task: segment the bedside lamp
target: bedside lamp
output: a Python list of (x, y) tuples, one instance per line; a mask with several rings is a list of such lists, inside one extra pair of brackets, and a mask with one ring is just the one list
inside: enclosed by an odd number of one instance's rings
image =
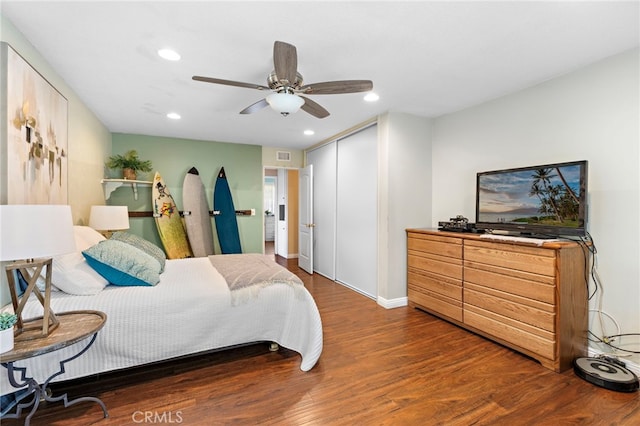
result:
[(93, 205), (90, 212), (89, 226), (103, 234), (106, 238), (110, 238), (110, 237), (114, 231), (125, 230), (130, 228), (127, 206), (117, 206)]
[[(70, 205), (0, 205), (0, 260), (13, 262), (5, 266), (14, 310), (18, 318), (15, 336), (25, 333), (22, 339), (26, 340), (45, 337), (57, 328), (59, 322), (50, 306), (52, 266), (52, 256), (76, 251)], [(25, 321), (22, 317), (22, 312), (27, 301), (33, 292), (43, 306), (43, 317)], [(28, 283), (23, 295), (19, 296), (14, 277), (17, 270)], [(44, 296), (36, 284), (40, 275), (46, 267)]]

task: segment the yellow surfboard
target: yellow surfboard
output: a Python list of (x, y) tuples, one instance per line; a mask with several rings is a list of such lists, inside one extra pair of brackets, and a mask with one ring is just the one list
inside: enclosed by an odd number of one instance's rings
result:
[(188, 258), (193, 256), (183, 224), (176, 204), (160, 174), (156, 171), (153, 182), (152, 193), (153, 214), (160, 238), (162, 242), (168, 258), (173, 259)]

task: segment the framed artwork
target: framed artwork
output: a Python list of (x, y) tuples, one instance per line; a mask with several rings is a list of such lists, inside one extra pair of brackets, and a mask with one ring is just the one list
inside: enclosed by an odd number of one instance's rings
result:
[(0, 45), (4, 77), (2, 83), (3, 88), (2, 113), (4, 120), (2, 128), (2, 152), (6, 154), (6, 161), (0, 168), (1, 193), (0, 202), (8, 204), (68, 204), (68, 103), (66, 98), (59, 92), (28, 63), (6, 43)]

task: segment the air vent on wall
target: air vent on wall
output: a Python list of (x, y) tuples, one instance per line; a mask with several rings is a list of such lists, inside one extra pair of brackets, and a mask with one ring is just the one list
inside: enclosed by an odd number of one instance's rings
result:
[(277, 151), (276, 158), (277, 156), (277, 161), (291, 161), (291, 152), (283, 151)]

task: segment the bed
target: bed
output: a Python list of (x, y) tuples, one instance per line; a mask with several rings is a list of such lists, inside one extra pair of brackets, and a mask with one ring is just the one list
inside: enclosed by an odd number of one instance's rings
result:
[[(65, 366), (66, 372), (53, 381), (63, 381), (229, 347), (257, 342), (272, 342), (301, 354), (300, 370), (308, 371), (317, 363), (323, 348), (322, 323), (315, 301), (296, 276), (261, 254), (225, 255), (163, 261), (158, 283), (147, 285), (107, 285), (106, 281), (83, 288), (66, 288), (63, 279), (68, 279), (70, 286), (77, 285), (83, 275), (96, 274), (85, 255), (83, 260), (76, 254), (70, 255), (74, 262), (54, 258), (53, 284), (57, 287), (61, 284), (67, 291), (52, 291), (51, 305), (54, 312), (96, 310), (106, 313), (107, 321), (88, 351)], [(52, 353), (14, 363), (26, 367), (30, 375), (42, 383), (52, 372), (50, 366), (77, 353), (85, 345), (85, 341)], [(75, 227), (77, 248), (86, 251), (88, 247), (106, 245), (87, 227)], [(30, 300), (24, 310), (23, 318), (41, 316), (43, 307), (35, 300)], [(2, 395), (14, 392), (3, 370), (0, 374), (0, 387)], [(263, 265), (262, 272), (250, 273), (253, 264)], [(60, 267), (74, 270), (74, 274), (60, 275)]]

